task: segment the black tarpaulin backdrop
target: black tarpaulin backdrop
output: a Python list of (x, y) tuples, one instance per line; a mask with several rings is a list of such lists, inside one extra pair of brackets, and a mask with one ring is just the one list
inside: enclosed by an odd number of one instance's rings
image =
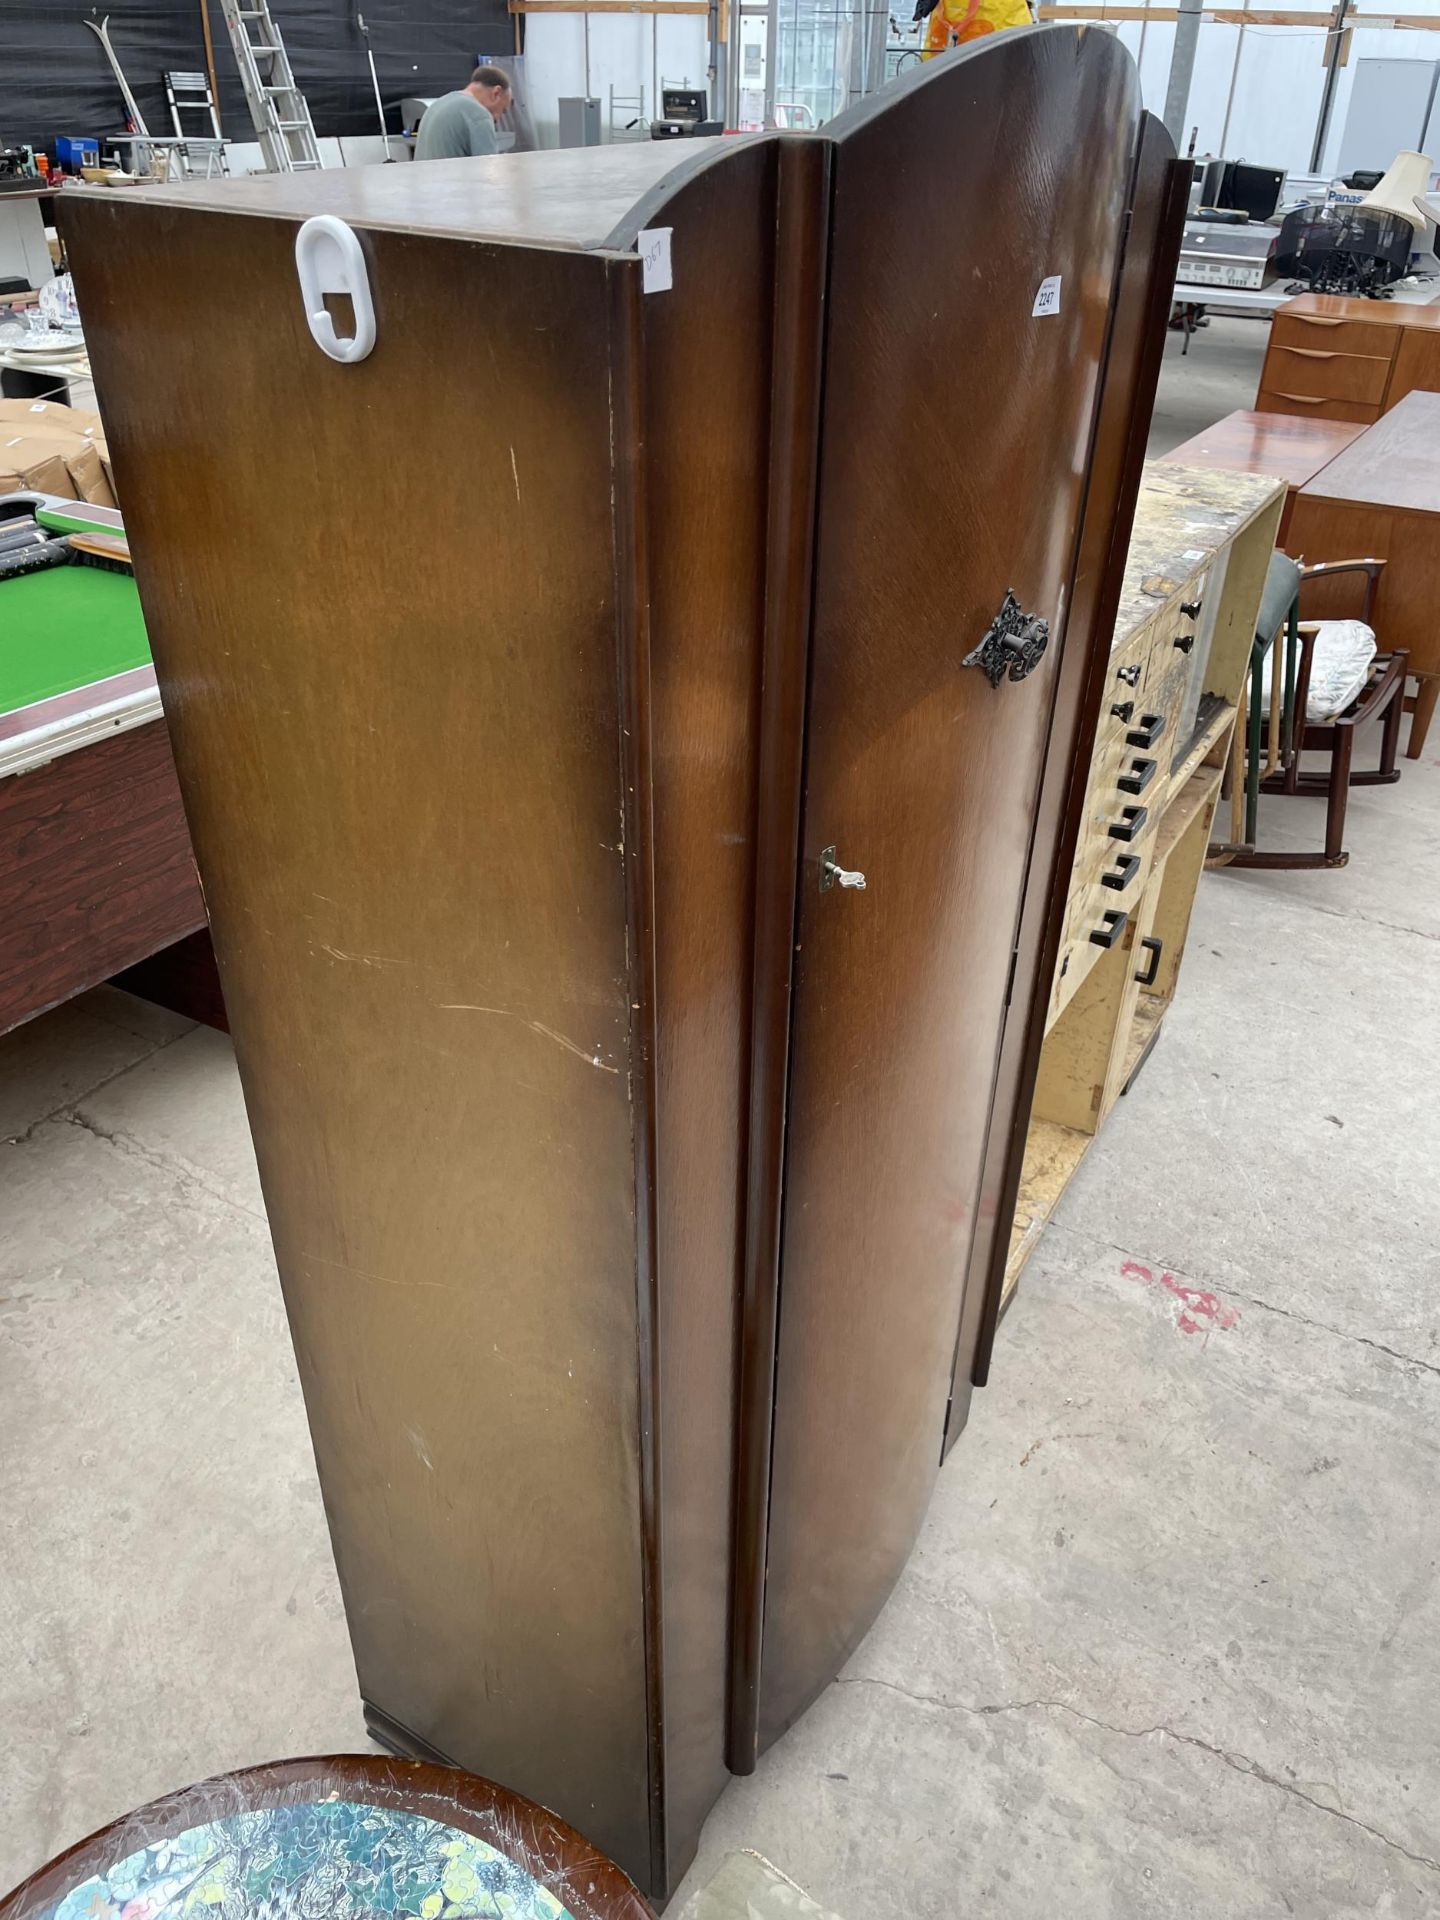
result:
[[(0, 0), (0, 145), (50, 146), (57, 135), (100, 136), (125, 130), (124, 101), (97, 36), (83, 23), (109, 16), (111, 42), (152, 135), (172, 133), (161, 73), (204, 70), (200, 0), (112, 0), (98, 7), (75, 0)], [(410, 7), (392, 0), (359, 0), (370, 35), (390, 131), (400, 131), (399, 101), (406, 96), (439, 94), (464, 84), (478, 54), (514, 51), (513, 27), (504, 0), (426, 0)], [(272, 10), (320, 136), (377, 134), (377, 118), (364, 45), (350, 0), (271, 0)], [(255, 140), (218, 0), (209, 1), (224, 134), (233, 141)], [(187, 115), (187, 131), (198, 131), (194, 118)]]

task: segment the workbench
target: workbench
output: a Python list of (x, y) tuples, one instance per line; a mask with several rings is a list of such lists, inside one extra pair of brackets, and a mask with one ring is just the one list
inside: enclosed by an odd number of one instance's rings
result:
[[(132, 575), (73, 563), (0, 582), (0, 1033), (131, 966), (207, 924), (140, 605)], [(119, 527), (115, 512), (55, 501), (92, 526)]]
[[(1007, 1301), (1051, 1214), (1105, 1119), (1151, 1051), (1175, 995), (1192, 909), (1229, 754), (1269, 559), (1286, 491), (1282, 482), (1264, 476), (1192, 469), (1152, 462), (1142, 483), (1110, 655), (1111, 669), (1096, 721), (1083, 821), (1072, 867), (1064, 935), (1051, 993), (1003, 1292)], [(1191, 663), (1196, 661), (1200, 691), (1194, 724), (1182, 724), (1194, 700)]]

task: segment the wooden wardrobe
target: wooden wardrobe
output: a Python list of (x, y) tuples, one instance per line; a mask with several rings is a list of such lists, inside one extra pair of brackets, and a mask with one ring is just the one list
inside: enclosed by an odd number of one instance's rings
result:
[[(400, 1750), (452, 1759), (556, 1808), (661, 1899), (687, 1866), (709, 1805), (829, 1682), (884, 1602), (919, 1526), (978, 1335), (984, 1287), (965, 1284), (1005, 1174), (1004, 1144), (1034, 1075), (1021, 1043), (1068, 870), (1159, 336), (1174, 158), (1114, 37), (1071, 25), (1011, 33), (926, 65), (814, 134), (638, 145), (65, 196), (62, 212), (223, 979), (369, 1726)], [(297, 278), (297, 232), (326, 213), (346, 223), (375, 307), (374, 350), (346, 363), (320, 350)], [(344, 297), (325, 302), (340, 341), (364, 321)]]

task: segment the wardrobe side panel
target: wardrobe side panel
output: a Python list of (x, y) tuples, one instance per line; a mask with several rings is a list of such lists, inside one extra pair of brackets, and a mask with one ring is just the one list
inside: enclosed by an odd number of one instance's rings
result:
[(393, 1730), (553, 1807), (643, 1881), (650, 1861), (640, 1526), (635, 1182), (631, 1106), (636, 1022), (627, 961), (621, 687), (615, 611), (607, 267), (600, 259), (385, 232), (362, 234), (379, 321), (374, 353), (354, 366), (331, 362), (310, 339), (297, 286), (292, 222), (145, 206), (83, 202), (63, 215), (225, 990), (363, 1696)]

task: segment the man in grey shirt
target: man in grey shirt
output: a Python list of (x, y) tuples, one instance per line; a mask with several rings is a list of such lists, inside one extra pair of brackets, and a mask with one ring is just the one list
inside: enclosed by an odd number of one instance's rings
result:
[(427, 108), (421, 120), (414, 150), (415, 161), (493, 154), (499, 150), (494, 125), (511, 104), (511, 84), (502, 69), (483, 64), (476, 68), (467, 87), (438, 98)]

